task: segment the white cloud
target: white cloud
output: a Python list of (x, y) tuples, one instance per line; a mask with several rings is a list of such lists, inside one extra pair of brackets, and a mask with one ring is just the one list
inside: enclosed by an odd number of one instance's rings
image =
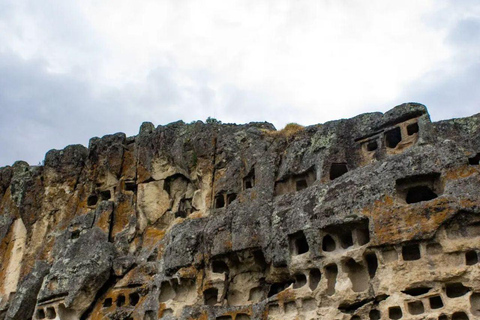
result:
[[(386, 111), (395, 104), (421, 97), (438, 105), (439, 100), (431, 99), (432, 91), (443, 86), (474, 58), (478, 52), (468, 35), (476, 28), (467, 26), (456, 32), (462, 20), (478, 24), (480, 7), (475, 1), (386, 1), (380, 0), (358, 1), (334, 0), (226, 1), (95, 1), (56, 1), (0, 0), (0, 61), (13, 63), (2, 86), (12, 92), (0, 97), (0, 110), (22, 109), (14, 115), (8, 114), (0, 121), (6, 124), (0, 133), (5, 134), (13, 122), (24, 126), (30, 121), (34, 122), (21, 132), (24, 137), (36, 135), (38, 150), (27, 152), (16, 150), (0, 156), (0, 164), (7, 164), (20, 157), (36, 163), (50, 147), (61, 147), (69, 143), (87, 143), (88, 137), (118, 131), (135, 134), (141, 121), (148, 120), (160, 125), (180, 119), (187, 121), (213, 116), (227, 122), (270, 121), (280, 127), (291, 121), (309, 124), (350, 116), (369, 111)], [(77, 118), (76, 125), (66, 127), (61, 123), (74, 113)], [(455, 89), (460, 92), (472, 87), (467, 80)], [(441, 116), (450, 114), (442, 104)], [(40, 121), (45, 114), (49, 115), (51, 121)], [(49, 94), (35, 94), (39, 89)], [(23, 78), (15, 74), (21, 69)]]

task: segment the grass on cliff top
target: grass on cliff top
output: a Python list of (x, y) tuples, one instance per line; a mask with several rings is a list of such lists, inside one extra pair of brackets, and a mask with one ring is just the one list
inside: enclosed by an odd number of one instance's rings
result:
[(269, 131), (265, 132), (269, 135), (274, 136), (282, 136), (288, 138), (303, 130), (304, 128), (305, 127), (296, 123), (288, 123), (283, 129), (276, 131)]

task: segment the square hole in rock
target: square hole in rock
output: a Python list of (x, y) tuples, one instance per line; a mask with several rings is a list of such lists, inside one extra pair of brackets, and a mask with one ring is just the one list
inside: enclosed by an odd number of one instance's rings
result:
[(298, 232), (289, 236), (290, 240), (290, 250), (293, 256), (294, 255), (298, 255), (306, 253), (309, 251), (309, 246), (306, 238), (302, 230)]
[(103, 303), (103, 307), (106, 308), (110, 307), (111, 305), (112, 307), (112, 298), (106, 298)]
[(425, 310), (422, 301), (414, 301), (408, 303), (408, 310), (410, 314), (414, 315), (418, 315), (424, 313)]
[(407, 133), (409, 136), (414, 135), (414, 134), (419, 132), (419, 127), (417, 122), (410, 124), (407, 126)]
[(471, 290), (467, 287), (466, 287), (461, 283), (448, 283), (450, 284), (446, 284), (445, 289), (448, 298), (455, 298), (460, 297), (468, 293)]
[(96, 204), (98, 201), (98, 196), (96, 195), (90, 195), (87, 200), (87, 204), (88, 206), (92, 206), (96, 205)]
[(220, 194), (215, 197), (215, 208), (221, 208), (225, 207), (225, 198), (223, 194)]
[(37, 309), (37, 318), (40, 319), (45, 319), (46, 315), (45, 316), (45, 311), (42, 309)]
[(122, 294), (120, 294), (117, 298), (116, 303), (117, 307), (122, 307), (125, 303), (126, 299), (124, 295)]
[(56, 312), (54, 308), (52, 307), (48, 307), (46, 310), (46, 317), (49, 319), (55, 319), (56, 317)]
[(425, 174), (417, 175), (399, 179), (396, 180), (396, 187), (398, 198), (408, 204), (412, 204), (417, 203), (424, 201), (429, 201), (434, 199), (443, 193), (443, 188), (439, 173), (431, 173), (429, 174)]
[(212, 306), (216, 304), (218, 300), (218, 289), (216, 288), (209, 288), (203, 292), (204, 297), (204, 301), (205, 305), (209, 305)]
[(402, 141), (401, 131), (400, 127), (396, 127), (386, 132), (385, 133), (385, 138), (386, 146), (389, 148), (396, 148), (398, 144)]
[(400, 307), (396, 306), (395, 307), (391, 307), (388, 309), (389, 313), (389, 318), (394, 320), (401, 319), (403, 317), (403, 313)]
[(431, 310), (432, 309), (439, 309), (443, 307), (444, 305), (441, 297), (437, 295), (438, 296), (433, 296), (429, 298), (429, 302)]
[(107, 201), (110, 200), (111, 196), (111, 192), (108, 190), (104, 190), (106, 191), (101, 191), (100, 194), (101, 198), (103, 201)]
[(348, 172), (347, 164), (345, 163), (332, 163), (330, 168), (330, 172), (329, 177), (330, 175), (330, 180), (334, 180), (334, 179), (338, 178)]
[(404, 245), (402, 248), (402, 252), (403, 260), (405, 261), (409, 261), (418, 260), (421, 258), (420, 249), (419, 245), (417, 244), (411, 244), (407, 245)]
[(296, 180), (296, 191), (300, 191), (306, 189), (308, 186), (307, 181), (304, 179), (298, 179), (300, 180)]
[(477, 252), (472, 250), (473, 251), (467, 251), (465, 254), (466, 265), (473, 265), (477, 264), (479, 260), (478, 261), (478, 256)]

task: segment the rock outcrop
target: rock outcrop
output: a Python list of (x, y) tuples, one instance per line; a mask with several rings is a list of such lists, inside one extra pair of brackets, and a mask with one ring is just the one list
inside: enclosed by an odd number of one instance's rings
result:
[(373, 113), (306, 127), (291, 124), (279, 132), (270, 123), (224, 124), (215, 121), (188, 123), (178, 122), (155, 128), (151, 123), (143, 123), (137, 136), (127, 137), (121, 133), (91, 139), (88, 149), (79, 145), (48, 151), (43, 166), (32, 166), (22, 161), (0, 169), (0, 319), (68, 319), (193, 319), (239, 320), (254, 319), (336, 319), (341, 320), (412, 319), (459, 320), (480, 318), (480, 115), (432, 123), (425, 106), (409, 102), (384, 113)]

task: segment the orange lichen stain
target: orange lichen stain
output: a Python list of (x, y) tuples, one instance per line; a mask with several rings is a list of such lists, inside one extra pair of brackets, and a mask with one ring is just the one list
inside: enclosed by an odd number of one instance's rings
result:
[(439, 226), (454, 214), (456, 210), (456, 206), (452, 206), (452, 199), (442, 197), (430, 201), (412, 205), (397, 203), (390, 196), (385, 196), (384, 199), (377, 201), (370, 207), (364, 208), (363, 214), (372, 218), (374, 231), (377, 236), (373, 239), (374, 244), (381, 244), (412, 240), (420, 236), (430, 235), (437, 230)]
[(165, 313), (166, 305), (165, 303), (160, 303), (158, 311), (158, 318), (159, 318), (163, 317), (164, 311)]
[(202, 311), (201, 315), (200, 316), (195, 318), (191, 317), (188, 318), (188, 320), (206, 320), (210, 319), (208, 317), (208, 313), (206, 311)]
[(476, 167), (468, 165), (464, 165), (464, 166), (454, 168), (447, 171), (446, 171), (445, 175), (445, 179), (450, 180), (455, 180), (468, 177), (474, 174), (479, 172), (479, 171)]
[(95, 224), (101, 229), (108, 234), (111, 221), (111, 216), (112, 212), (110, 211), (105, 210), (100, 213), (100, 217), (99, 218), (96, 222)]
[(181, 278), (187, 278), (192, 279), (190, 278), (195, 278), (198, 272), (198, 270), (193, 266), (188, 266), (190, 267), (185, 267), (178, 270), (178, 274), (179, 274)]
[(112, 237), (113, 237), (120, 232), (129, 225), (130, 216), (135, 214), (134, 209), (132, 205), (132, 198), (126, 195), (122, 195), (118, 202), (116, 209), (114, 212), (114, 225), (112, 229)]
[(137, 182), (141, 183), (143, 182), (151, 177), (151, 173), (144, 167), (142, 165), (138, 165), (137, 168)]
[(147, 248), (150, 248), (154, 246), (165, 237), (165, 230), (161, 230), (153, 227), (147, 227), (144, 232), (143, 235), (143, 246)]
[(292, 301), (296, 299), (295, 292), (290, 288), (287, 289), (278, 293), (277, 297), (278, 301), (280, 304), (284, 304), (286, 302)]

